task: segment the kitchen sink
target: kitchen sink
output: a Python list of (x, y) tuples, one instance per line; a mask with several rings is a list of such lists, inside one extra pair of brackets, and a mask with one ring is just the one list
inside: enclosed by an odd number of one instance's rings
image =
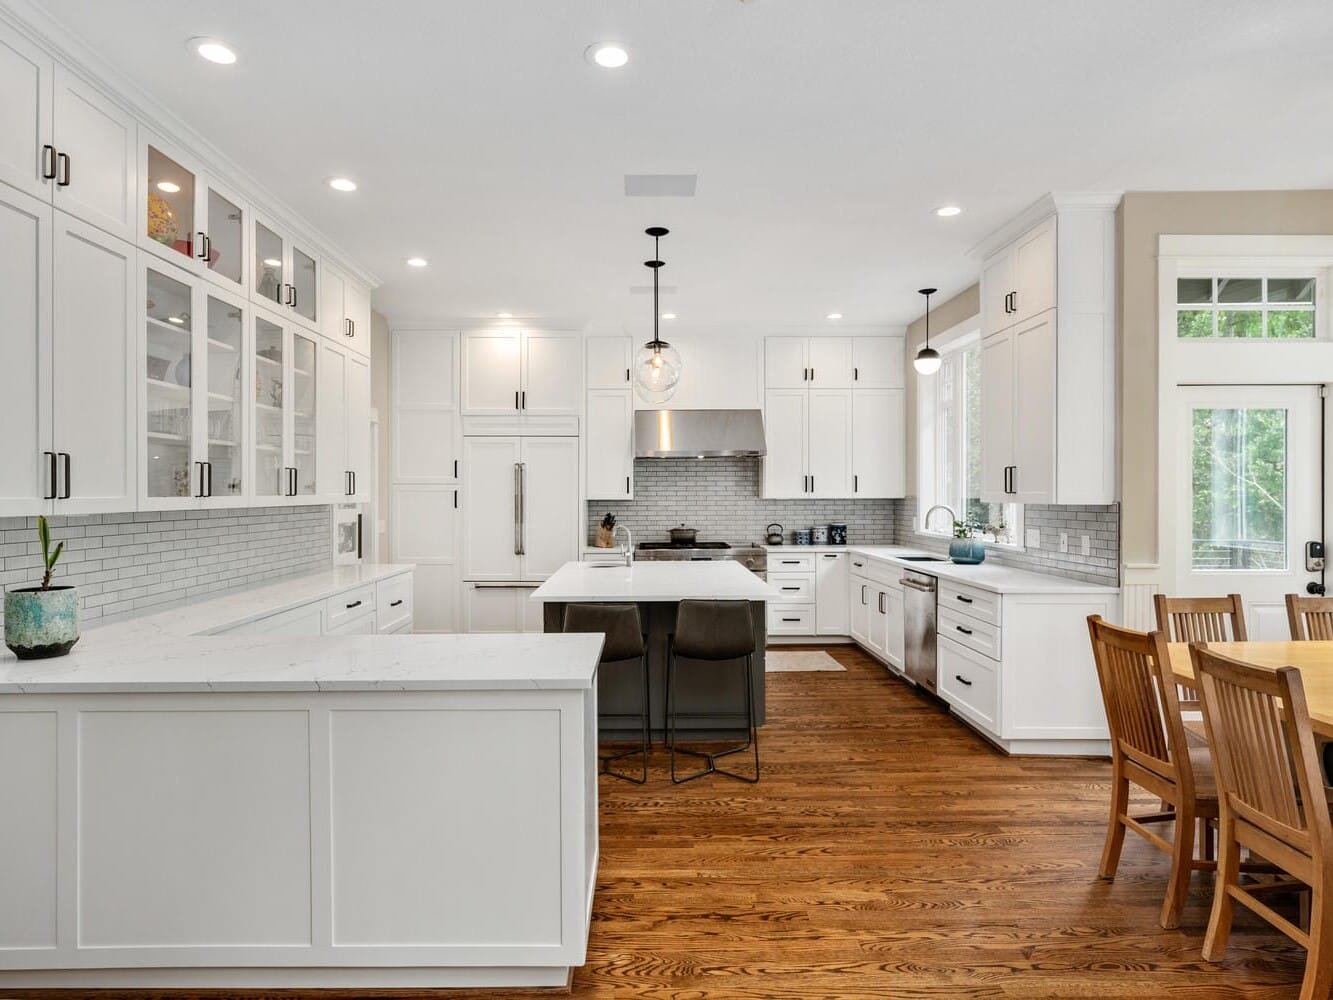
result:
[(907, 555), (896, 557), (901, 560), (915, 562), (947, 562), (949, 558), (945, 557), (932, 555)]
[(589, 568), (626, 568), (625, 564), (622, 560), (621, 562), (585, 562), (584, 565)]

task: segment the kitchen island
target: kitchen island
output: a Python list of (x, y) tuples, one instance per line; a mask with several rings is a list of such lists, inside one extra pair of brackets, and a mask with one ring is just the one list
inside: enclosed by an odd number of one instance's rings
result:
[(360, 988), (564, 986), (585, 955), (597, 866), (596, 685), (601, 635), (194, 636), (176, 634), (154, 627), (91, 629), (68, 658), (25, 662), (0, 654), (0, 994), (14, 988)]
[[(664, 737), (667, 638), (674, 632), (678, 605), (681, 600), (740, 600), (749, 602), (756, 649), (753, 663), (752, 694), (758, 725), (765, 721), (765, 604), (779, 595), (773, 587), (739, 563), (730, 561), (672, 562), (636, 561), (629, 566), (586, 562), (566, 563), (534, 592), (531, 599), (542, 603), (544, 630), (550, 634), (562, 632), (566, 604), (633, 603), (639, 606), (641, 625), (647, 637), (652, 726), (655, 736)], [(743, 727), (744, 684), (740, 671), (721, 669), (681, 671), (677, 685), (678, 727), (694, 736), (730, 735), (735, 729), (718, 729), (718, 719), (704, 719), (692, 713), (736, 712), (737, 727)], [(622, 718), (621, 727), (603, 725), (602, 737), (636, 739), (641, 685), (636, 670), (607, 671), (599, 679), (598, 703), (603, 717)]]

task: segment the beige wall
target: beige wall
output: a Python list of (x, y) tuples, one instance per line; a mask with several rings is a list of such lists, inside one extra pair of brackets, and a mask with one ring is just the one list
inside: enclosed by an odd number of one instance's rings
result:
[(1157, 251), (1159, 235), (1304, 235), (1333, 234), (1333, 190), (1312, 191), (1141, 193), (1125, 194), (1118, 212), (1120, 298), (1119, 307), (1121, 449), (1132, 461), (1121, 460), (1122, 560), (1128, 564), (1155, 564), (1158, 560), (1157, 517), (1159, 476), (1156, 462), (1158, 437), (1157, 332)]
[(377, 410), (379, 421), (379, 436), (376, 478), (378, 524), (374, 528), (377, 534), (378, 555), (381, 561), (388, 561), (390, 557), (387, 535), (387, 527), (390, 514), (390, 456), (392, 433), (391, 379), (392, 341), (387, 320), (379, 313), (371, 312), (372, 379), (371, 388), (371, 406)]
[[(905, 339), (905, 364), (906, 394), (905, 398), (907, 442), (906, 446), (907, 488), (909, 495), (916, 495), (916, 449), (917, 379), (921, 377), (915, 371), (911, 363), (925, 340), (925, 314), (907, 327)], [(932, 336), (943, 332), (980, 313), (979, 282), (967, 288), (953, 297), (933, 307), (930, 312), (930, 319)]]

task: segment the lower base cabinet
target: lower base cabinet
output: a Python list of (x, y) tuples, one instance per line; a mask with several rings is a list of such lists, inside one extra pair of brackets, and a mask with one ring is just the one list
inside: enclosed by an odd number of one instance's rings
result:
[(484, 583), (467, 583), (465, 587), (465, 612), (464, 631), (471, 633), (538, 633), (543, 631), (543, 605), (529, 599), (539, 583), (492, 584)]
[(896, 582), (897, 569), (887, 564), (873, 563), (865, 557), (855, 556), (851, 561), (849, 578), (849, 634), (856, 643), (896, 672), (901, 673), (904, 668), (904, 637), (903, 596), (900, 584)]
[(214, 633), (219, 635), (301, 636), (330, 636), (410, 633), (414, 631), (413, 594), (417, 571), (395, 574), (373, 583), (358, 585), (325, 598)]

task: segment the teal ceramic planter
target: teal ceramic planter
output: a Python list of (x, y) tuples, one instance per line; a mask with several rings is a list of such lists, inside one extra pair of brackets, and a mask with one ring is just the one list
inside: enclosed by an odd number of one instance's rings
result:
[(54, 587), (44, 591), (36, 587), (6, 591), (4, 597), (4, 620), (5, 645), (20, 659), (35, 659), (64, 656), (80, 638), (79, 601), (75, 587)]
[(949, 556), (953, 563), (964, 565), (974, 565), (983, 562), (985, 558), (985, 549), (984, 542), (979, 539), (953, 539), (949, 546)]

